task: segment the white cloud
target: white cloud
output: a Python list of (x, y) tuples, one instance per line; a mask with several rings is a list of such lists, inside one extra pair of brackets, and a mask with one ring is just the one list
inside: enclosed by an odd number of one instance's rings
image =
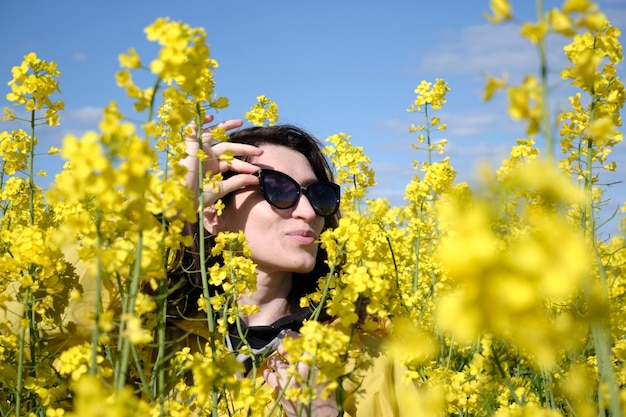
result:
[[(421, 59), (418, 65), (408, 70), (412, 74), (434, 74), (445, 79), (455, 76), (464, 76), (474, 79), (487, 74), (500, 77), (506, 74), (512, 83), (519, 83), (526, 74), (537, 74), (539, 70), (539, 55), (538, 48), (520, 35), (520, 25), (510, 23), (498, 25), (486, 24), (468, 26), (449, 30), (440, 35), (440, 42), (436, 49), (428, 50), (419, 54)], [(568, 63), (562, 48), (571, 40), (558, 35), (550, 35), (547, 39), (547, 55), (549, 76), (554, 79), (558, 79), (560, 69), (565, 68)], [(621, 16), (626, 13), (621, 11)]]
[[(372, 164), (377, 177), (385, 178), (385, 182), (393, 182), (386, 179), (388, 175), (403, 177), (411, 177), (415, 172), (410, 164), (406, 165), (400, 165), (396, 162), (376, 162)], [(380, 184), (382, 182), (380, 178), (376, 178)]]
[[(419, 64), (410, 71), (423, 77), (427, 74), (434, 74), (456, 85), (454, 93), (479, 98), (484, 84), (477, 79), (486, 73), (497, 76), (507, 73), (511, 84), (519, 84), (523, 76), (539, 73), (539, 56), (536, 46), (520, 35), (520, 25), (509, 23), (500, 25), (482, 24), (452, 29), (439, 34), (439, 45), (435, 48), (421, 52)], [(525, 123), (513, 121), (507, 116), (505, 95), (501, 93), (488, 103), (483, 103), (480, 107), (457, 109), (449, 105), (438, 115), (448, 126), (445, 136), (451, 141), (448, 150), (452, 151), (459, 138), (488, 143), (493, 142), (496, 135), (513, 144), (516, 138), (525, 136)], [(559, 74), (560, 70), (567, 67), (568, 62), (563, 50), (564, 45), (572, 40), (561, 36), (553, 35), (548, 38), (547, 47), (551, 109), (553, 117), (565, 107), (570, 107), (567, 97), (573, 94), (573, 89), (566, 80), (561, 80)], [(603, 10), (614, 23), (626, 21), (626, 10)], [(624, 71), (618, 65), (618, 74)], [(457, 103), (460, 97), (455, 97)]]
[[(446, 131), (435, 131), (434, 136), (436, 141), (445, 138), (449, 140), (446, 149), (448, 155), (459, 143), (465, 146), (470, 143), (480, 144), (482, 151), (470, 153), (476, 155), (481, 155), (488, 152), (481, 147), (485, 146), (492, 150), (489, 142), (498, 141), (514, 143), (515, 139), (524, 135), (525, 125), (511, 120), (506, 116), (505, 110), (501, 106), (495, 110), (486, 105), (479, 110), (470, 109), (452, 113), (444, 111), (436, 114), (447, 126)], [(381, 120), (375, 124), (374, 130), (385, 132), (388, 139), (384, 143), (380, 143), (378, 147), (381, 151), (390, 152), (411, 152), (410, 144), (416, 141), (417, 133), (409, 134), (408, 129), (411, 122), (398, 119)], [(465, 151), (462, 156), (469, 156)]]
[(451, 140), (480, 137), (497, 132), (507, 134), (511, 132), (511, 123), (508, 119), (505, 123), (498, 114), (486, 107), (480, 111), (470, 111), (463, 113), (457, 113), (443, 114), (440, 116), (442, 121), (445, 122), (448, 128), (443, 134)]
[(72, 59), (73, 61), (82, 62), (87, 61), (88, 57), (87, 58), (87, 54), (80, 52), (74, 52), (72, 55)]
[(447, 31), (440, 36), (440, 42), (437, 48), (421, 54), (421, 62), (412, 72), (420, 73), (429, 72), (439, 74), (443, 76), (450, 75), (479, 75), (485, 71), (489, 71), (496, 74), (506, 71), (525, 72), (536, 61), (536, 54), (531, 46), (519, 36), (519, 27), (511, 25), (504, 25), (496, 26), (487, 24), (464, 27)]
[(386, 120), (380, 120), (376, 122), (373, 126), (373, 131), (380, 131), (389, 132), (397, 134), (407, 135), (411, 124), (406, 121), (398, 119), (388, 119)]
[(103, 109), (98, 107), (86, 106), (81, 108), (69, 110), (64, 113), (65, 118), (71, 123), (78, 123), (82, 125), (86, 125), (97, 126), (102, 117)]

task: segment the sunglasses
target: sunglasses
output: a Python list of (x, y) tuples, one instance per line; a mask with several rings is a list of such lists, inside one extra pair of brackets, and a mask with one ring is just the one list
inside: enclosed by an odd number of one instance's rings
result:
[(331, 216), (336, 213), (339, 207), (340, 199), (340, 188), (337, 184), (326, 181), (317, 181), (306, 186), (302, 186), (291, 177), (281, 172), (270, 169), (261, 169), (254, 174), (259, 178), (261, 190), (264, 198), (269, 204), (279, 209), (287, 209), (296, 205), (302, 193), (307, 197), (316, 214), (325, 217)]

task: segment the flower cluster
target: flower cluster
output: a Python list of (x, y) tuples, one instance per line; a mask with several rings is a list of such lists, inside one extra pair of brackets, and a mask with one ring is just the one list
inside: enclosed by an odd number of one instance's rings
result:
[[(349, 346), (349, 338), (347, 334), (331, 326), (327, 326), (316, 321), (307, 321), (300, 330), (301, 336), (296, 338), (285, 337), (283, 344), (290, 360), (289, 374), (298, 382), (310, 386), (322, 386), (323, 388), (320, 394), (323, 398), (327, 398), (338, 389), (340, 379), (345, 373), (346, 364), (344, 358)], [(305, 393), (297, 388), (285, 394), (297, 400), (303, 393), (309, 403), (317, 394), (315, 390), (309, 390)], [(310, 374), (311, 381), (306, 381), (296, 368), (303, 364), (317, 371)]]
[(446, 102), (445, 96), (449, 89), (446, 82), (442, 79), (437, 79), (435, 83), (424, 81), (421, 82), (414, 91), (417, 95), (413, 104), (408, 111), (413, 112), (419, 112), (424, 105), (428, 104), (434, 110), (439, 110)]
[(335, 181), (339, 184), (343, 186), (343, 192), (342, 203), (349, 208), (351, 204), (361, 200), (365, 195), (367, 188), (376, 184), (375, 179), (375, 174), (369, 165), (371, 161), (364, 153), (362, 147), (354, 146), (350, 141), (350, 137), (344, 133), (338, 133), (327, 138), (328, 145), (323, 149), (324, 154), (329, 157), (333, 165), (337, 170), (335, 174)]
[[(53, 95), (60, 92), (57, 79), (60, 75), (55, 62), (48, 62), (37, 57), (36, 53), (30, 53), (25, 56), (21, 65), (12, 68), (13, 79), (8, 83), (11, 88), (11, 92), (7, 94), (6, 98), (15, 105), (24, 106), (24, 110), (28, 112), (45, 109), (46, 111), (43, 117), (47, 124), (54, 126), (59, 124), (59, 120), (58, 111), (64, 109), (64, 104), (60, 99), (54, 100)], [(14, 119), (18, 117), (5, 107), (5, 113), (9, 119)]]
[(263, 125), (271, 126), (275, 125), (279, 118), (277, 104), (272, 100), (265, 96), (257, 96), (257, 103), (253, 105), (251, 109), (243, 115), (251, 124), (258, 126), (265, 126)]
[[(257, 306), (252, 305), (240, 306), (235, 302), (239, 296), (256, 290), (256, 266), (250, 259), (251, 253), (247, 245), (245, 236), (242, 231), (237, 233), (225, 232), (219, 233), (215, 239), (215, 245), (211, 250), (213, 256), (221, 256), (222, 262), (214, 265), (209, 270), (209, 284), (216, 287), (222, 287), (224, 294), (212, 296), (209, 301), (214, 309), (218, 311), (224, 309), (223, 315), (228, 323), (233, 324), (240, 312), (246, 315), (253, 315), (257, 310)], [(225, 324), (222, 318), (219, 323)], [(221, 331), (226, 332), (225, 327)]]
[(569, 99), (573, 110), (562, 112), (559, 118), (563, 123), (561, 130), (561, 147), (568, 156), (563, 162), (563, 167), (580, 177), (595, 182), (589, 171), (591, 167), (599, 165), (608, 170), (615, 170), (616, 163), (607, 160), (612, 148), (623, 140), (623, 134), (615, 128), (621, 125), (619, 110), (625, 105), (624, 85), (616, 75), (615, 65), (623, 60), (621, 45), (618, 41), (619, 30), (609, 25), (607, 21), (598, 22), (598, 27), (593, 36), (588, 32), (575, 36), (573, 42), (565, 47), (566, 54), (571, 64), (561, 75), (563, 79), (570, 80), (572, 84), (591, 96), (591, 101), (587, 106), (583, 106), (580, 92)]

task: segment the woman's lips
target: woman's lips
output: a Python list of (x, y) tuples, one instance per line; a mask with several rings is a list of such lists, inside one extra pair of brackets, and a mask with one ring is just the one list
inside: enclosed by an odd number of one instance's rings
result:
[(313, 232), (309, 231), (293, 231), (295, 232), (291, 232), (287, 233), (287, 236), (296, 241), (302, 244), (307, 245), (313, 244), (316, 240), (316, 236)]

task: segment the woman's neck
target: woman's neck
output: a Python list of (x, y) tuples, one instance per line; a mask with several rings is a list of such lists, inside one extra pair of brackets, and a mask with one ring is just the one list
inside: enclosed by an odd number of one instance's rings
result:
[(291, 274), (269, 275), (257, 271), (257, 286), (256, 291), (239, 296), (239, 305), (254, 305), (259, 306), (259, 312), (249, 316), (241, 316), (242, 320), (249, 326), (261, 326), (270, 325), (279, 319), (287, 316), (292, 313), (288, 297), (290, 293), (292, 285), (292, 279)]

